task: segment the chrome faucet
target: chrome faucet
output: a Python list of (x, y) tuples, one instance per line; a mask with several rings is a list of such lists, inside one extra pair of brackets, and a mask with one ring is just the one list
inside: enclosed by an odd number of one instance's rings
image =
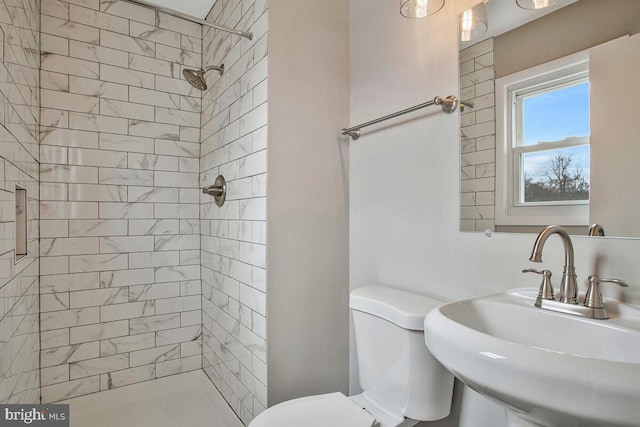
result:
[(563, 303), (574, 304), (578, 304), (578, 289), (574, 264), (574, 251), (571, 239), (566, 230), (559, 226), (551, 225), (542, 230), (539, 234), (536, 240), (529, 260), (538, 263), (542, 262), (542, 250), (548, 238), (553, 234), (558, 234), (561, 238), (564, 246), (565, 256), (565, 263), (560, 288), (560, 296), (559, 301)]

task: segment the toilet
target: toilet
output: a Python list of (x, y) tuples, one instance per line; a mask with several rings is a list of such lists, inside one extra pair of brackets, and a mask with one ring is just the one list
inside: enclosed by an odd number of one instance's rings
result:
[(421, 421), (431, 421), (444, 418), (450, 413), (454, 378), (431, 354), (426, 347), (424, 337), (424, 319), (426, 314), (442, 303), (427, 297), (383, 286), (367, 286), (351, 291), (349, 304), (353, 318), (360, 385), (364, 393), (348, 397), (338, 392), (304, 397), (283, 402), (266, 409), (250, 423), (249, 427), (409, 427)]

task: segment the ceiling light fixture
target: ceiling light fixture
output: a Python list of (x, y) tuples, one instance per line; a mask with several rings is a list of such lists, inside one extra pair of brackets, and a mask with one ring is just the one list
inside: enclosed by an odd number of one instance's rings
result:
[(486, 1), (464, 11), (459, 17), (459, 26), (460, 40), (464, 42), (475, 40), (485, 34), (488, 28), (488, 23), (487, 10), (485, 5)]
[(516, 0), (517, 5), (523, 9), (532, 10), (542, 9), (548, 7), (552, 6), (558, 3), (559, 0)]
[(444, 6), (445, 0), (401, 0), (400, 12), (404, 17), (411, 18), (424, 18), (438, 12)]

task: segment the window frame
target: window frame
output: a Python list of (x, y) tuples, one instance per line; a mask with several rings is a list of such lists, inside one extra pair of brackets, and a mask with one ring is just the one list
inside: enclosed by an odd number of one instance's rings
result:
[(514, 185), (521, 179), (519, 159), (522, 153), (575, 146), (587, 145), (589, 137), (525, 146), (519, 146), (513, 143), (520, 137), (515, 130), (523, 124), (517, 122), (523, 117), (517, 110), (517, 96), (518, 92), (527, 94), (573, 82), (580, 79), (588, 78), (588, 67), (589, 55), (586, 51), (574, 54), (496, 79), (496, 203), (495, 222), (497, 226), (504, 225), (515, 226), (556, 224), (565, 225), (588, 225), (589, 217), (589, 201), (577, 201), (520, 203), (520, 185)]

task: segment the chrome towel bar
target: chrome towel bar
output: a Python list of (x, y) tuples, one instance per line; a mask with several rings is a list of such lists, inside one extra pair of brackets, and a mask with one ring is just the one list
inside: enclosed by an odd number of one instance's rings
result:
[(438, 96), (432, 100), (385, 116), (384, 116), (359, 125), (348, 128), (341, 129), (341, 135), (349, 135), (353, 140), (357, 140), (361, 135), (361, 129), (393, 118), (419, 110), (423, 108), (435, 105), (439, 105), (444, 113), (449, 114), (455, 112), (458, 106), (458, 99), (454, 96), (449, 96), (445, 98)]

